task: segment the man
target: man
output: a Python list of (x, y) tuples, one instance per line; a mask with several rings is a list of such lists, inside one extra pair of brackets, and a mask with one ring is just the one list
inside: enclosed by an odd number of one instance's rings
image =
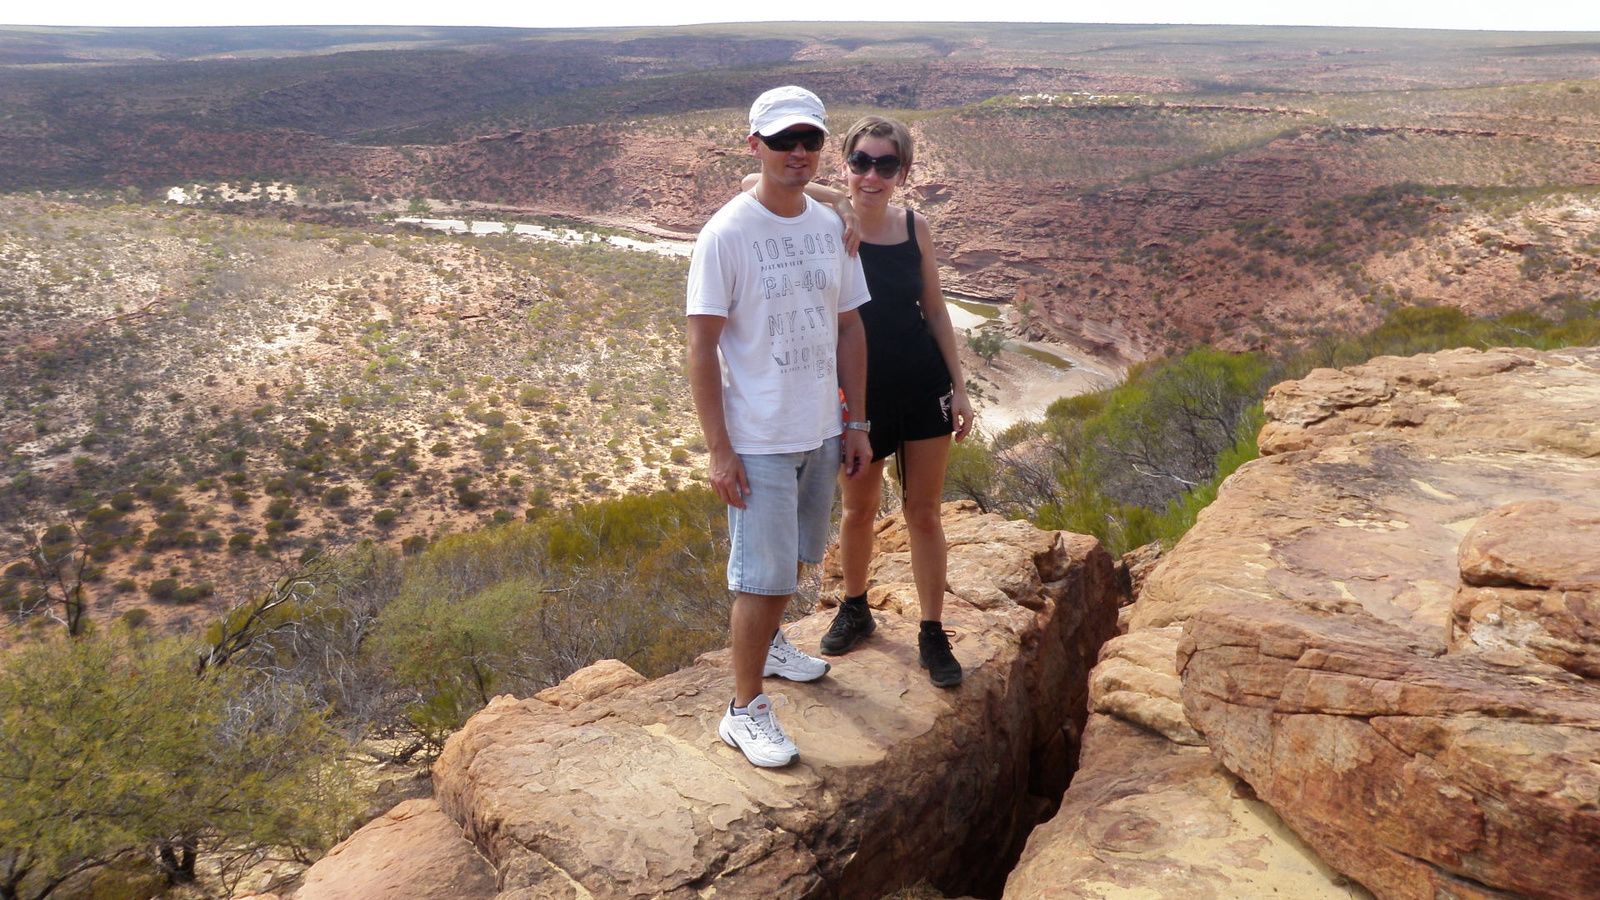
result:
[[(768, 674), (807, 682), (825, 674), (829, 664), (800, 652), (779, 628), (804, 564), (820, 562), (827, 540), (835, 480), (842, 460), (848, 478), (863, 472), (871, 454), (864, 411), (866, 359), (864, 333), (856, 309), (869, 299), (859, 260), (845, 253), (838, 216), (805, 196), (804, 189), (816, 173), (826, 133), (824, 104), (808, 90), (790, 85), (764, 92), (750, 108), (748, 150), (761, 163), (760, 181), (715, 213), (697, 239), (688, 280), (688, 371), (695, 404), (710, 456), (710, 485), (729, 508), (731, 547), (727, 570), (729, 589), (736, 592), (729, 627), (736, 692), (719, 726), (719, 735), (757, 766), (783, 766), (798, 758), (798, 750), (779, 724), (760, 682)], [(841, 422), (839, 395), (842, 388), (851, 421)]]

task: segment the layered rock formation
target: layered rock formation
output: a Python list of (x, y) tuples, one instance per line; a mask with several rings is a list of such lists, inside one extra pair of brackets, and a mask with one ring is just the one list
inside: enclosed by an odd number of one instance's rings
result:
[[(801, 749), (801, 761), (784, 769), (755, 769), (716, 736), (716, 724), (733, 686), (724, 652), (710, 654), (685, 670), (649, 683), (616, 661), (595, 665), (533, 699), (498, 698), (453, 736), (435, 768), (437, 802), (414, 802), (365, 827), (312, 869), (296, 900), (611, 898), (634, 897), (876, 897), (924, 879), (950, 892), (994, 892), (1030, 829), (1049, 812), (1067, 780), (1086, 712), (1085, 686), (1097, 649), (1114, 632), (1118, 595), (1113, 562), (1095, 540), (978, 514), (971, 503), (946, 505), (945, 516), (951, 547), (946, 623), (968, 678), (952, 691), (934, 688), (917, 664), (915, 606), (903, 526), (894, 518), (881, 523), (871, 596), (880, 628), (866, 644), (836, 661), (830, 675), (809, 685), (769, 681), (781, 719)], [(790, 626), (792, 640), (812, 648), (832, 618), (825, 610)]]
[(1154, 570), (1127, 620), (1132, 632), (1109, 645), (1093, 678), (1096, 714), (1086, 735), (1083, 766), (1054, 821), (1037, 832), (1007, 887), (1006, 898), (1338, 897), (1592, 900), (1600, 895), (1600, 684), (1595, 673), (1600, 485), (1600, 349), (1461, 351), (1319, 371), (1271, 391), (1260, 459), (1234, 474), (1192, 531)]

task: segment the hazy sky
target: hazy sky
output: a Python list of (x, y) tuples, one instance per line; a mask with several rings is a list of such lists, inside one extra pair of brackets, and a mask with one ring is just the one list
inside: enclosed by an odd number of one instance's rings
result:
[(832, 21), (993, 21), (1325, 25), (1492, 30), (1600, 31), (1600, 4), (1589, 0), (1355, 0), (1120, 0), (1096, 4), (1063, 2), (1059, 0), (915, 0), (857, 3), (828, 0), (780, 5), (722, 0), (632, 0), (499, 2), (339, 0), (272, 0), (252, 2), (177, 0), (132, 3), (122, 0), (13, 0), (0, 18), (6, 24), (132, 26), (381, 24), (404, 25), (486, 25), (520, 27), (655, 25), (789, 20)]

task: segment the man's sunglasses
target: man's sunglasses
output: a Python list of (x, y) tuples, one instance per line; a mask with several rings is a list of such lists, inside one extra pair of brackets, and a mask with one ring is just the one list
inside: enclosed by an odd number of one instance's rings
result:
[(846, 162), (852, 172), (856, 175), (861, 176), (866, 174), (871, 170), (875, 168), (880, 178), (885, 180), (892, 179), (899, 172), (901, 165), (901, 160), (897, 155), (891, 154), (875, 157), (871, 156), (860, 150), (855, 150), (848, 155)]
[(798, 146), (802, 146), (809, 152), (815, 153), (822, 149), (827, 135), (820, 130), (809, 129), (802, 131), (784, 131), (772, 136), (758, 135), (764, 144), (773, 151), (783, 153), (791, 152)]

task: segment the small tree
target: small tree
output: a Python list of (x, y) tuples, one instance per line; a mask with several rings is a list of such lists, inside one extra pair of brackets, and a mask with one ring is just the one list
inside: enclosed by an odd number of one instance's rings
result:
[(996, 330), (988, 328), (983, 328), (969, 332), (967, 341), (969, 348), (983, 359), (986, 365), (992, 365), (994, 359), (1004, 347), (1005, 340), (1004, 335)]
[(352, 812), (349, 774), (335, 752), (341, 744), (303, 694), (283, 689), (247, 669), (231, 667), (194, 675), (192, 648), (178, 639), (152, 639), (118, 628), (72, 640), (46, 641), (12, 651), (0, 666), (0, 776), (0, 899), (44, 900), (72, 876), (135, 848), (154, 850), (171, 884), (192, 881), (197, 854), (207, 851), (284, 848), (306, 859), (332, 842)]
[(85, 537), (76, 522), (69, 520), (41, 531), (31, 531), (25, 534), (25, 552), (23, 561), (36, 589), (28, 595), (34, 600), (18, 611), (20, 615), (43, 613), (63, 625), (68, 635), (75, 638), (84, 634), (88, 627), (89, 599), (86, 594), (86, 576), (91, 568)]

